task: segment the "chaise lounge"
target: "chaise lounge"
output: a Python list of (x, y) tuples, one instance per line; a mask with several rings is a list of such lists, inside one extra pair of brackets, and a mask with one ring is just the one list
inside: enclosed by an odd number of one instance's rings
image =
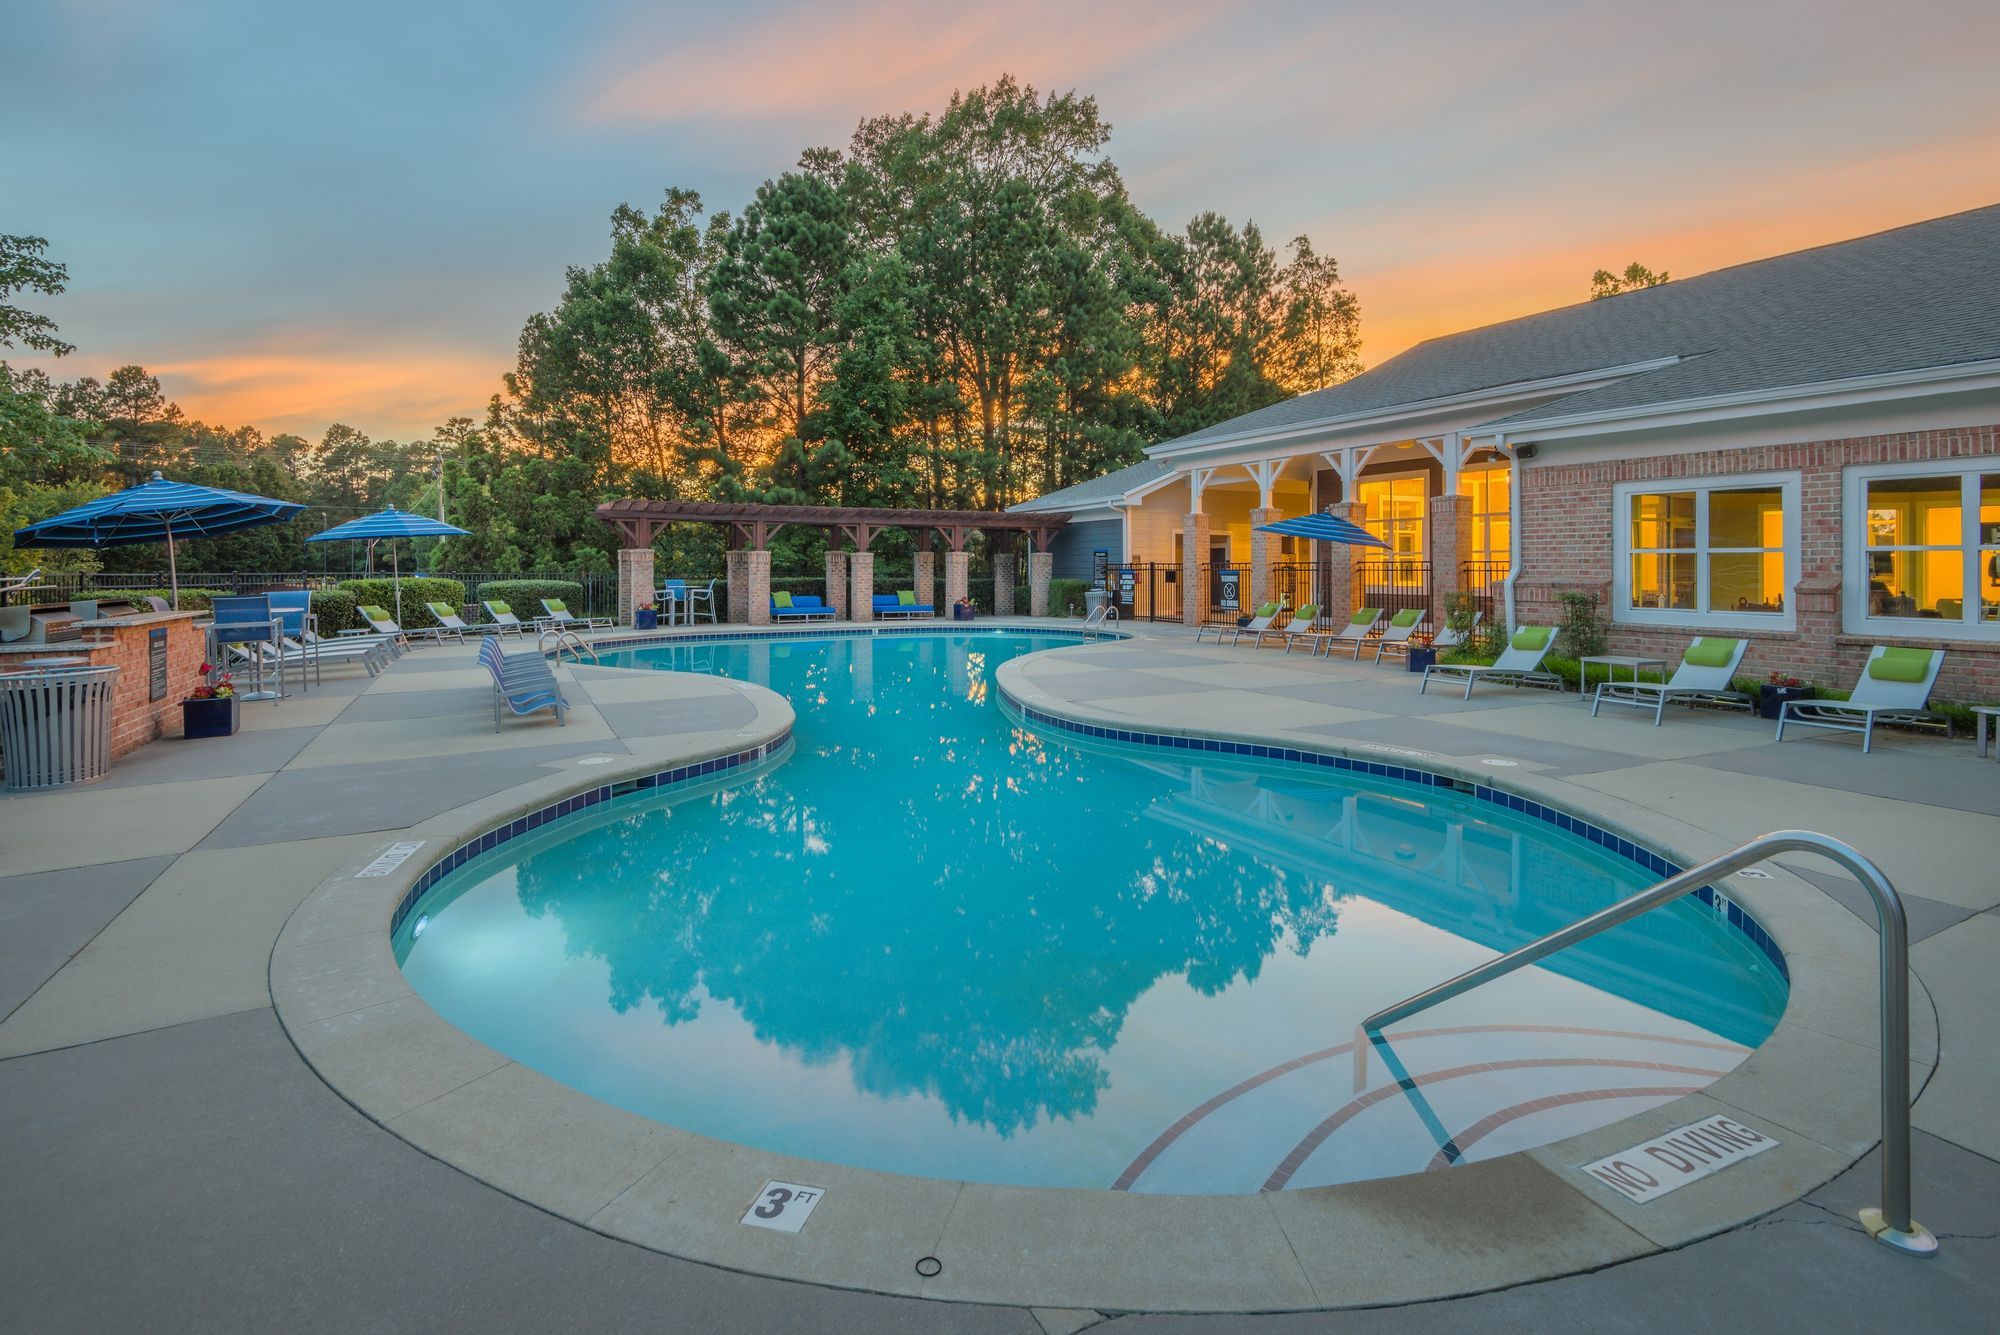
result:
[(1596, 718), (1602, 704), (1608, 703), (1653, 709), (1655, 726), (1661, 725), (1666, 704), (1674, 700), (1691, 706), (1704, 703), (1729, 704), (1750, 707), (1750, 696), (1732, 689), (1733, 678), (1748, 646), (1746, 640), (1718, 637), (1696, 637), (1667, 683), (1608, 681), (1599, 684), (1592, 699), (1591, 715)]
[(1928, 712), (1928, 703), (1945, 651), (1875, 645), (1848, 701), (1814, 700), (1786, 701), (1780, 710), (1775, 739), (1781, 743), (1787, 726), (1808, 727), (1861, 734), (1864, 755), (1872, 749), (1872, 729), (1878, 719), (1890, 722), (1936, 722), (1936, 716)]
[(872, 600), (872, 612), (876, 618), (899, 617), (911, 617), (927, 618), (935, 616), (935, 608), (930, 604), (917, 602), (914, 591), (904, 590), (893, 594), (874, 594)]
[(1559, 691), (1563, 689), (1562, 678), (1541, 666), (1553, 646), (1557, 628), (1550, 626), (1522, 626), (1514, 632), (1505, 650), (1492, 665), (1460, 664), (1434, 664), (1426, 668), (1420, 684), (1420, 694), (1424, 693), (1432, 677), (1463, 677), (1465, 681), (1464, 698), (1469, 699), (1474, 685), (1485, 680), (1510, 682), (1517, 687), (1535, 681), (1551, 684)]

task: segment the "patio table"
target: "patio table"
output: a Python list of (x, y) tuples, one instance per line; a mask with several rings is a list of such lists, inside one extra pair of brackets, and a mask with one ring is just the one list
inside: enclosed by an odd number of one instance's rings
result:
[(1991, 735), (1995, 727), (1995, 719), (2000, 717), (2000, 706), (1976, 706), (1972, 708), (1976, 718), (1977, 753), (1980, 758), (1985, 759), (1993, 748)]
[(1592, 662), (1607, 665), (1607, 685), (1616, 685), (1616, 669), (1622, 667), (1629, 671), (1629, 683), (1637, 683), (1642, 670), (1649, 668), (1665, 670), (1668, 660), (1660, 657), (1616, 655), (1592, 655), (1579, 658), (1579, 682), (1583, 704), (1589, 705), (1593, 694), (1588, 682), (1588, 667)]

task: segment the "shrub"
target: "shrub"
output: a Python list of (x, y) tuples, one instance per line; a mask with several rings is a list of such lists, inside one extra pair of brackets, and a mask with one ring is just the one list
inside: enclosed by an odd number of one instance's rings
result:
[(519, 618), (526, 621), (543, 614), (541, 599), (562, 599), (573, 614), (582, 615), (587, 610), (583, 584), (572, 581), (525, 579), (488, 581), (478, 586), (476, 597), (479, 602), (498, 601), (507, 603)]
[[(134, 589), (130, 588), (82, 589), (72, 596), (72, 601), (111, 600), (128, 601), (143, 606), (147, 597), (159, 597), (172, 603), (174, 594), (167, 588)], [(210, 611), (214, 597), (229, 596), (228, 590), (184, 587), (179, 590), (179, 609), (183, 611)]]
[(1070, 617), (1083, 615), (1085, 608), (1085, 596), (1092, 586), (1090, 581), (1079, 579), (1051, 579), (1049, 586), (1049, 616)]
[[(406, 629), (421, 629), (439, 624), (424, 605), (428, 602), (435, 601), (461, 608), (465, 595), (464, 585), (459, 581), (441, 578), (412, 576), (401, 580), (401, 625)], [(337, 588), (352, 597), (356, 605), (367, 604), (384, 608), (396, 615), (396, 584), (392, 579), (376, 577), (341, 581)]]
[(1560, 630), (1562, 652), (1573, 659), (1604, 654), (1607, 641), (1606, 624), (1596, 595), (1577, 592), (1562, 592), (1558, 596), (1563, 612)]
[(314, 590), (311, 596), (311, 609), (316, 619), (319, 635), (330, 637), (335, 636), (344, 630), (360, 628), (362, 624), (357, 612), (358, 601), (350, 592), (335, 590)]

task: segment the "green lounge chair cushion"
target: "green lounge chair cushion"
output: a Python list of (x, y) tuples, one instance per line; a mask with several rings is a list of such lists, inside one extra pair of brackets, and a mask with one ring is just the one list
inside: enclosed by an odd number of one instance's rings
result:
[(1380, 618), (1381, 608), (1362, 608), (1355, 613), (1349, 624), (1350, 628), (1357, 626), (1372, 626), (1374, 622)]
[(565, 614), (568, 610), (564, 601), (560, 599), (545, 599), (544, 603), (548, 611), (555, 614)]
[(508, 603), (497, 601), (489, 601), (486, 605), (489, 611), (497, 615), (512, 615), (512, 609)]
[(1257, 619), (1269, 618), (1275, 615), (1279, 607), (1277, 602), (1273, 601), (1264, 603), (1256, 608), (1253, 616)]
[(1517, 629), (1509, 642), (1513, 648), (1530, 652), (1543, 649), (1548, 643), (1553, 632), (1553, 627), (1539, 627), (1525, 626)]
[(1913, 648), (1887, 647), (1869, 663), (1867, 670), (1869, 676), (1878, 680), (1907, 683), (1921, 683), (1928, 675), (1934, 651)]
[(1396, 614), (1391, 620), (1391, 625), (1397, 628), (1405, 628), (1416, 625), (1421, 619), (1424, 613), (1419, 609), (1407, 609)]
[(428, 610), (441, 621), (448, 616), (455, 618), (458, 614), (457, 610), (441, 603), (432, 602), (425, 604)]
[(372, 621), (387, 621), (391, 619), (386, 609), (371, 605), (362, 605), (359, 609), (366, 618)]
[(1736, 652), (1739, 641), (1732, 638), (1698, 637), (1684, 654), (1684, 662), (1691, 666), (1706, 668), (1716, 668), (1728, 666)]
[(916, 601), (914, 591), (906, 590), (899, 590), (897, 594), (898, 603), (902, 606), (916, 606)]
[(789, 592), (779, 591), (771, 594), (772, 603), (774, 607), (785, 609), (793, 608), (792, 596)]

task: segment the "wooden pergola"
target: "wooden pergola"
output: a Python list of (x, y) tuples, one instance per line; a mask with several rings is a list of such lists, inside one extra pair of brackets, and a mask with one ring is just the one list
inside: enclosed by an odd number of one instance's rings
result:
[(1035, 551), (1047, 551), (1055, 535), (1070, 518), (1065, 514), (1019, 514), (1007, 512), (789, 505), (743, 502), (688, 502), (659, 500), (619, 499), (601, 504), (596, 511), (597, 518), (618, 528), (631, 548), (650, 547), (661, 528), (675, 522), (697, 522), (730, 526), (732, 547), (764, 550), (773, 531), (788, 525), (805, 525), (843, 534), (857, 551), (867, 551), (875, 535), (886, 528), (915, 531), (919, 550), (929, 550), (931, 533), (942, 535), (951, 551), (963, 551), (972, 533), (1026, 533)]
[[(730, 620), (766, 625), (770, 619), (770, 538), (780, 527), (799, 525), (825, 530), (829, 538), (826, 565), (827, 600), (840, 618), (866, 622), (873, 618), (874, 539), (886, 529), (912, 532), (916, 548), (913, 580), (916, 603), (933, 606), (936, 536), (945, 543), (945, 598), (941, 610), (967, 598), (970, 538), (978, 532), (1003, 540), (1020, 533), (1029, 541), (1028, 578), (1031, 614), (1046, 615), (1054, 538), (1068, 521), (1067, 514), (1030, 514), (984, 511), (789, 505), (748, 502), (692, 502), (627, 498), (597, 506), (596, 517), (617, 529), (625, 540), (619, 558), (621, 620), (630, 622), (632, 609), (653, 596), (653, 542), (666, 524), (703, 523), (726, 527)], [(1010, 551), (994, 550), (994, 608), (1002, 616), (1015, 611), (1014, 557)], [(844, 538), (852, 550), (834, 546)]]

